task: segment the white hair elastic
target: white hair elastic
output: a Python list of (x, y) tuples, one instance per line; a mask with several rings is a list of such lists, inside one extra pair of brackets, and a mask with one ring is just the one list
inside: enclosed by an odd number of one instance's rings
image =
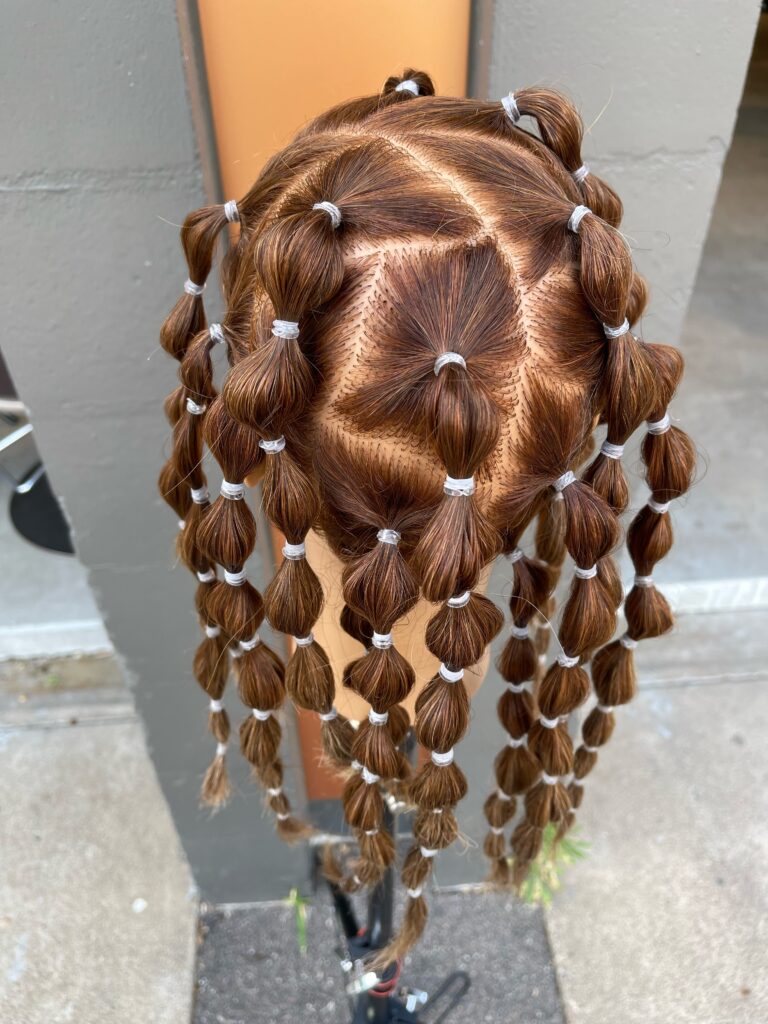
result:
[(431, 760), (436, 766), (443, 767), (449, 766), (454, 761), (454, 750), (452, 748), (445, 752), (431, 751)]
[(184, 291), (188, 294), (197, 297), (201, 297), (204, 291), (205, 285), (199, 285), (188, 278), (184, 283)]
[(596, 563), (589, 567), (585, 568), (576, 566), (574, 570), (574, 574), (577, 578), (585, 580), (594, 578), (597, 574), (597, 565)]
[(606, 715), (613, 712), (615, 706), (604, 705), (599, 702), (596, 706), (597, 710)]
[(207, 624), (204, 628), (204, 630), (206, 637), (211, 639), (216, 638), (220, 635), (221, 631), (219, 626)]
[(592, 754), (597, 754), (599, 751), (599, 747), (595, 746), (590, 746), (586, 744), (583, 744), (583, 748), (588, 752)]
[(221, 484), (220, 491), (221, 495), (226, 499), (235, 501), (244, 499), (245, 491), (245, 485), (241, 482), (231, 482), (224, 479)]
[(342, 215), (339, 207), (329, 201), (321, 201), (313, 205), (312, 209), (325, 212), (329, 217), (333, 228), (337, 229), (340, 225), (342, 221)]
[(422, 887), (420, 886), (413, 889), (409, 888), (406, 890), (409, 898), (414, 899), (421, 897), (422, 893)]
[(257, 708), (253, 708), (252, 713), (253, 717), (262, 722), (266, 721), (273, 716), (274, 711), (270, 709), (262, 710)]
[(514, 798), (508, 794), (502, 789), (499, 786), (497, 789), (497, 796), (500, 800), (504, 802), (509, 802)]
[(671, 502), (657, 502), (652, 498), (650, 498), (647, 503), (649, 508), (656, 513), (660, 515), (667, 513), (671, 505)]
[(335, 720), (338, 716), (338, 711), (335, 706), (332, 706), (331, 711), (324, 713), (318, 713), (319, 719), (324, 722), (329, 722)]
[(562, 651), (557, 657), (557, 663), (564, 668), (571, 668), (578, 665), (580, 658), (579, 656), (569, 656)]
[(464, 675), (464, 668), (453, 670), (441, 662), (439, 669), (439, 674), (444, 681), (451, 683), (455, 683), (463, 679)]
[(354, 759), (350, 762), (350, 767), (355, 771), (360, 771), (363, 766), (358, 760)]
[(649, 588), (653, 586), (653, 579), (652, 575), (634, 575), (634, 585), (640, 587)]
[(421, 856), (426, 859), (430, 859), (435, 857), (439, 853), (439, 849), (433, 848), (429, 848), (424, 846), (420, 846), (420, 850)]
[(247, 653), (255, 649), (261, 642), (260, 636), (257, 631), (250, 639), (239, 641), (239, 647), (242, 653)]
[(233, 223), (237, 223), (240, 221), (240, 217), (238, 208), (237, 201), (233, 200), (229, 200), (224, 203), (224, 213), (228, 222)]
[(184, 529), (186, 525), (186, 521), (183, 519), (178, 519), (177, 521), (177, 525), (179, 530), (183, 530)]
[(211, 699), (209, 703), (209, 710), (213, 713), (220, 713), (223, 709), (223, 704), (221, 700)]
[(582, 184), (590, 173), (590, 167), (585, 162), (571, 174), (577, 184)]
[(375, 828), (368, 830), (364, 830), (364, 834), (367, 836), (374, 836), (378, 834), (380, 830), (378, 829), (380, 828)]
[(504, 830), (502, 827), (490, 826), (490, 830), (493, 834), (498, 835), (504, 835)]
[(224, 569), (224, 576), (225, 580), (229, 585), (238, 587), (244, 584), (246, 580), (246, 570), (243, 568), (234, 572)]
[(636, 648), (639, 642), (631, 637), (626, 633), (620, 637), (619, 643), (627, 650), (632, 650)]
[(277, 797), (281, 795), (283, 791), (282, 786), (278, 787), (269, 787), (265, 790), (269, 796), (273, 798)]
[(513, 737), (510, 733), (508, 736), (507, 745), (513, 749), (517, 749), (522, 747), (527, 746), (527, 735), (525, 734), (519, 737)]
[(391, 633), (379, 633), (373, 630), (372, 639), (372, 645), (378, 649), (383, 650), (391, 648), (393, 643)]
[(471, 591), (467, 590), (446, 600), (446, 603), (448, 607), (455, 609), (465, 607), (469, 602), (471, 595)]
[(314, 637), (312, 632), (303, 637), (294, 636), (293, 638), (295, 643), (298, 647), (306, 647), (311, 645), (314, 641)]
[(654, 435), (660, 435), (668, 431), (671, 425), (669, 414), (666, 411), (664, 415), (659, 421), (647, 421), (648, 432)]
[(407, 79), (397, 84), (394, 89), (395, 92), (402, 92), (406, 91), (415, 96), (419, 96), (419, 86), (413, 79)]
[(544, 728), (552, 729), (556, 728), (560, 723), (560, 718), (550, 719), (542, 715), (539, 716), (539, 721)]
[(192, 398), (188, 397), (186, 400), (186, 408), (187, 412), (193, 415), (201, 415), (205, 413), (207, 406), (196, 403)]
[(396, 530), (388, 528), (383, 528), (378, 531), (377, 536), (377, 542), (397, 546), (401, 539), (401, 534)]
[(569, 470), (563, 474), (554, 482), (553, 487), (557, 493), (562, 493), (565, 489), (576, 481), (575, 474)]
[(521, 560), (524, 556), (524, 552), (518, 547), (514, 547), (513, 551), (509, 552), (506, 556), (508, 560), (511, 564), (514, 564)]
[(200, 505), (207, 503), (210, 496), (209, 491), (206, 485), (204, 485), (200, 488), (191, 488), (190, 491), (193, 503)]
[[(530, 689), (532, 685), (532, 681), (522, 681), (524, 682), (514, 683), (507, 682), (506, 684), (512, 693), (518, 694), (522, 693)], [(544, 656), (544, 657), (546, 661), (546, 656)]]
[(610, 459), (619, 460), (623, 454), (625, 446), (622, 444), (614, 444), (606, 440), (601, 446), (600, 453)]
[(362, 777), (366, 784), (371, 785), (375, 784), (379, 781), (380, 777), (379, 775), (372, 772), (367, 768), (363, 766), (361, 771)]
[(524, 640), (529, 638), (529, 629), (527, 625), (523, 626), (518, 626), (513, 622), (510, 627), (510, 632), (513, 637), (520, 640)]
[(513, 92), (510, 92), (507, 96), (503, 97), (500, 101), (506, 113), (514, 125), (522, 118), (522, 117)]
[(223, 331), (222, 325), (219, 323), (211, 323), (208, 328), (210, 340), (216, 344), (225, 344), (226, 340)]
[(368, 714), (368, 720), (372, 725), (381, 726), (385, 725), (387, 723), (389, 716), (388, 712), (379, 713), (370, 708)]
[(299, 336), (299, 324), (295, 322), (276, 319), (272, 321), (272, 334), (276, 337), (286, 340), (296, 340)]
[(278, 439), (268, 440), (263, 439), (259, 441), (259, 447), (267, 454), (276, 454), (284, 450), (286, 445), (285, 438), (282, 434)]
[(625, 318), (620, 326), (613, 326), (603, 323), (602, 325), (605, 336), (609, 339), (615, 339), (621, 337), (629, 332), (630, 326), (628, 319)]
[(447, 474), (444, 484), (444, 492), (450, 496), (471, 496), (475, 491), (475, 485), (473, 476), (466, 478), (454, 478)]
[(200, 583), (208, 583), (214, 581), (216, 578), (216, 573), (212, 568), (204, 572), (197, 572), (196, 575)]
[(541, 778), (541, 782), (547, 785), (555, 785), (559, 779), (555, 776), (549, 775), (546, 771), (542, 771)]
[(300, 560), (306, 557), (305, 542), (300, 542), (296, 544), (286, 542), (282, 548), (282, 552), (285, 558), (289, 560)]
[(276, 812), (276, 817), (278, 821), (284, 821), (289, 820), (291, 814), (282, 812)]
[(225, 756), (227, 749), (227, 744), (224, 742), (218, 742), (216, 748), (216, 756), (221, 757)]
[(238, 647), (229, 647), (228, 649), (231, 656), (235, 659), (240, 659), (243, 653), (241, 649), (237, 646)]
[(574, 207), (567, 224), (568, 229), (574, 233), (578, 233), (581, 222), (585, 216), (592, 213), (591, 209), (589, 207), (582, 205), (578, 205)]
[(436, 358), (434, 366), (434, 373), (437, 377), (444, 366), (448, 364), (456, 364), (466, 368), (466, 362), (463, 356), (455, 352), (444, 352)]

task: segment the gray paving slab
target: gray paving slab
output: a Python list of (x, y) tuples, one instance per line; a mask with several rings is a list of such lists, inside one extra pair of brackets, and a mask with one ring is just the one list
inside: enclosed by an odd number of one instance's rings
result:
[[(306, 955), (299, 952), (294, 908), (271, 904), (239, 909), (212, 909), (203, 915), (194, 1024), (341, 1024), (350, 1019), (342, 974), (335, 950), (334, 918), (327, 897), (321, 892), (308, 912)], [(511, 899), (498, 900), (485, 894), (437, 894), (432, 897), (428, 941), (406, 960), (402, 983), (433, 992), (447, 974), (460, 968), (471, 975), (469, 993), (448, 1021), (480, 1024), (565, 1024), (541, 912)], [(425, 1010), (424, 1021), (433, 1019)]]
[(764, 868), (768, 854), (768, 752), (768, 676), (750, 681), (646, 689), (620, 713), (617, 729), (587, 785), (580, 827), (591, 843), (591, 857), (573, 867), (568, 882), (546, 915), (569, 1024), (763, 1024), (768, 1018), (768, 882)]
[(0, 776), (3, 780), (0, 814), (2, 829), (0, 881), (0, 1000), (2, 1024), (137, 1024), (187, 1024), (190, 1017), (197, 913), (196, 890), (146, 750), (142, 729), (126, 700), (115, 706), (78, 695), (64, 706), (37, 707), (24, 719), (23, 708), (9, 708), (0, 731)]

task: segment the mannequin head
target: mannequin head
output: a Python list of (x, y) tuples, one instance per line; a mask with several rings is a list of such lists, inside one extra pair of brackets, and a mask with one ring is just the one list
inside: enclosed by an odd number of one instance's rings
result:
[[(326, 754), (348, 774), (343, 806), (361, 847), (348, 887), (373, 884), (394, 857), (394, 843), (384, 830), (381, 784), (398, 786), (415, 808), (414, 843), (402, 867), (408, 898), (403, 929), (389, 956), (408, 947), (422, 930), (427, 910), (422, 890), (436, 853), (457, 838), (454, 809), (467, 787), (452, 751), (468, 725), (469, 697), (462, 678), (502, 627), (503, 615), (480, 591), (482, 574), (500, 553), (512, 562), (511, 630), (498, 665), (509, 686), (498, 706), (509, 741), (495, 761), (498, 790), (485, 802), (490, 831), (485, 844), (496, 882), (509, 880), (504, 831), (523, 796), (524, 813), (512, 836), (513, 880), (521, 882), (550, 822), (565, 833), (582, 796), (582, 783), (613, 728), (613, 709), (633, 695), (632, 645), (670, 629), (672, 615), (649, 576), (673, 541), (666, 504), (688, 488), (695, 465), (690, 441), (664, 418), (683, 366), (675, 350), (638, 341), (629, 328), (643, 312), (647, 294), (618, 226), (622, 208), (616, 195), (581, 164), (581, 120), (567, 101), (548, 90), (524, 90), (498, 103), (436, 98), (428, 76), (410, 71), (386, 84), (382, 95), (341, 105), (314, 121), (269, 163), (245, 198), (189, 215), (181, 233), (191, 280), (163, 328), (162, 344), (180, 363), (181, 385), (166, 403), (175, 441), (160, 487), (184, 523), (179, 539), (180, 557), (198, 576), (197, 606), (207, 634), (196, 655), (195, 674), (212, 699), (210, 725), (220, 746), (203, 788), (213, 803), (226, 796), (224, 753), (230, 727), (219, 705), (232, 653), (241, 696), (252, 712), (241, 726), (240, 742), (287, 838), (302, 834), (283, 793), (276, 710), (286, 689), (293, 702), (321, 716)], [(327, 654), (313, 636), (324, 593), (303, 546), (310, 529), (319, 532), (342, 565), (343, 627), (365, 651), (345, 669), (344, 683), (371, 707), (357, 730), (333, 706), (336, 686)], [(630, 526), (627, 542), (638, 576), (625, 604), (629, 633), (611, 644), (622, 589), (611, 556), (629, 495), (620, 460), (622, 445), (645, 420), (653, 424), (642, 447), (651, 498)], [(430, 756), (412, 778), (398, 748), (410, 723), (404, 703), (414, 689), (414, 671), (390, 634), (421, 598), (434, 604), (423, 642), (441, 666), (415, 699), (415, 734)], [(283, 561), (262, 596), (243, 575), (257, 535), (242, 483), (260, 472), (265, 513), (286, 537)], [(567, 552), (576, 570), (557, 630), (556, 659), (532, 691), (541, 639), (534, 628), (551, 611), (550, 596)], [(218, 233), (230, 220), (240, 226), (221, 268), (227, 310), (220, 325), (206, 326), (201, 295)], [(255, 637), (265, 614), (272, 626), (295, 639), (285, 673), (277, 656)], [(598, 701), (575, 748), (566, 720), (590, 695), (589, 664)], [(204, 443), (222, 467), (222, 494), (209, 503), (201, 463)], [(217, 395), (209, 352), (221, 340), (232, 366)], [(537, 552), (522, 554), (517, 545), (531, 523), (537, 522)], [(607, 442), (592, 456), (596, 424), (606, 424)], [(539, 138), (518, 123), (527, 115)]]

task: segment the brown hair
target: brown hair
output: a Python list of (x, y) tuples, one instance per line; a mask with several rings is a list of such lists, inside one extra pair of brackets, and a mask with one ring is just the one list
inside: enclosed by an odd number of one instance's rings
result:
[[(241, 743), (287, 835), (301, 834), (283, 795), (276, 712), (285, 688), (295, 703), (321, 716), (326, 754), (347, 771), (343, 808), (360, 846), (348, 887), (373, 884), (394, 858), (394, 841), (384, 830), (381, 784), (406, 786), (417, 815), (401, 874), (409, 895), (401, 931), (379, 960), (390, 960), (414, 944), (427, 919), (424, 889), (436, 855), (459, 834), (454, 809), (468, 787), (453, 752), (468, 727), (469, 699), (462, 679), (502, 626), (502, 614), (478, 591), (482, 571), (503, 551), (512, 562), (511, 632), (498, 663), (507, 688), (497, 708), (509, 741), (495, 761), (496, 790), (485, 803), (492, 879), (504, 883), (510, 876), (504, 836), (521, 796), (525, 811), (512, 836), (513, 880), (521, 882), (551, 821), (564, 833), (581, 796), (580, 783), (612, 728), (611, 706), (631, 698), (631, 644), (611, 641), (622, 588), (611, 556), (628, 493), (620, 463), (622, 445), (646, 418), (656, 422), (643, 448), (652, 500), (629, 529), (628, 545), (640, 579), (625, 603), (631, 641), (665, 632), (671, 620), (664, 600), (646, 578), (672, 542), (664, 502), (687, 489), (693, 469), (692, 445), (677, 428), (664, 429), (664, 413), (680, 376), (682, 359), (671, 349), (638, 341), (629, 329), (645, 308), (646, 292), (618, 227), (622, 207), (616, 195), (581, 163), (582, 124), (571, 104), (554, 92), (530, 88), (496, 103), (438, 98), (426, 74), (410, 71), (386, 83), (382, 95), (340, 105), (311, 123), (271, 162), (243, 200), (190, 215), (181, 233), (192, 283), (163, 327), (163, 346), (181, 362), (181, 385), (165, 405), (173, 427), (173, 452), (160, 480), (164, 496), (185, 522), (178, 545), (182, 559), (206, 581), (218, 565), (225, 576), (199, 584), (198, 611), (209, 632), (195, 660), (198, 681), (219, 700), (227, 676), (227, 648), (238, 654), (240, 695), (254, 713), (241, 728)], [(324, 601), (320, 582), (305, 558), (304, 537), (319, 529), (343, 564), (344, 627), (364, 648), (343, 681), (371, 705), (370, 717), (354, 731), (333, 706), (334, 680), (326, 654), (311, 633)], [(409, 718), (400, 705), (414, 686), (414, 671), (392, 641), (392, 628), (421, 597), (437, 605), (424, 641), (441, 666), (416, 699), (415, 736), (430, 755), (411, 780), (400, 749)], [(262, 598), (243, 576), (256, 533), (241, 483), (262, 463), (264, 512), (286, 537), (283, 560)], [(218, 232), (236, 213), (240, 232), (221, 265), (227, 311), (221, 324), (206, 328), (200, 295)], [(559, 626), (557, 660), (542, 674), (554, 587), (567, 551), (576, 567)], [(277, 657), (254, 636), (265, 612), (272, 626), (296, 639), (285, 673)], [(565, 719), (589, 698), (589, 659), (600, 704), (587, 720), (576, 758)], [(224, 470), (221, 497), (203, 503), (202, 440)], [(220, 397), (214, 389), (210, 347), (223, 338), (231, 366)], [(590, 456), (597, 422), (606, 424), (607, 440), (580, 479), (575, 474)], [(524, 555), (517, 545), (536, 519), (536, 553)], [(229, 727), (215, 710), (211, 726), (222, 745)], [(215, 763), (214, 799), (223, 793), (221, 756)], [(520, 127), (523, 116), (533, 119), (539, 136)]]

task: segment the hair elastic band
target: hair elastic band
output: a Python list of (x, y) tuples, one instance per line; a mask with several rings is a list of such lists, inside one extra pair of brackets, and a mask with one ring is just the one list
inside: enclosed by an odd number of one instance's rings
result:
[(585, 580), (594, 578), (597, 574), (597, 565), (596, 563), (589, 567), (585, 568), (576, 566), (574, 570), (574, 574), (577, 578)]
[(469, 602), (471, 595), (471, 591), (467, 590), (465, 592), (447, 599), (446, 603), (448, 607), (455, 609), (465, 607)]
[(276, 812), (276, 817), (278, 821), (284, 821), (289, 820), (290, 814), (286, 812)]
[(226, 342), (221, 323), (211, 323), (208, 329), (211, 341), (216, 344), (225, 344)]
[(393, 644), (391, 633), (379, 633), (373, 630), (372, 639), (372, 645), (378, 649), (383, 650), (391, 648)]
[(333, 228), (337, 229), (340, 225), (342, 221), (342, 215), (338, 206), (331, 202), (327, 201), (321, 201), (313, 205), (312, 209), (322, 211), (328, 214)]
[(556, 492), (557, 493), (561, 494), (565, 489), (576, 481), (575, 474), (569, 470), (563, 474), (554, 482), (553, 486)]
[(407, 79), (396, 85), (394, 89), (395, 92), (402, 92), (406, 91), (415, 96), (419, 96), (419, 86), (413, 79)]
[(401, 539), (401, 534), (396, 530), (388, 528), (383, 528), (377, 532), (377, 542), (397, 546)]
[(209, 501), (210, 495), (207, 486), (204, 485), (200, 488), (191, 488), (190, 491), (193, 503), (200, 505), (207, 503)]
[(586, 751), (592, 754), (596, 754), (600, 751), (598, 746), (591, 746), (584, 744), (583, 746)]
[(204, 628), (204, 631), (207, 638), (211, 639), (216, 638), (220, 636), (221, 630), (219, 626), (207, 624)]
[(375, 828), (368, 830), (364, 830), (364, 834), (367, 836), (373, 836), (378, 834), (380, 830), (378, 829), (380, 828)]
[(318, 713), (319, 719), (324, 722), (329, 722), (335, 720), (338, 716), (338, 711), (334, 705), (329, 712), (322, 713)]
[(498, 835), (504, 835), (504, 830), (502, 827), (490, 826), (490, 830), (493, 834)]
[(637, 640), (630, 637), (628, 633), (622, 635), (619, 641), (622, 646), (628, 650), (632, 650), (636, 648), (638, 644)]
[(499, 786), (497, 789), (497, 795), (498, 799), (504, 802), (509, 802), (514, 798), (508, 794), (502, 789)]
[(589, 207), (582, 205), (578, 205), (574, 207), (567, 224), (568, 229), (574, 233), (578, 233), (581, 222), (586, 215), (593, 213)]
[(515, 547), (512, 551), (507, 554), (506, 556), (510, 564), (515, 564), (524, 557), (524, 553), (519, 547)]
[(513, 637), (520, 640), (524, 640), (529, 638), (529, 630), (527, 625), (523, 626), (518, 626), (513, 622), (510, 627), (510, 632)]
[(307, 635), (303, 637), (299, 637), (295, 636), (293, 637), (295, 644), (299, 647), (306, 647), (311, 645), (314, 641), (314, 637), (311, 631)]
[(622, 456), (624, 451), (625, 445), (612, 443), (606, 440), (601, 446), (600, 453), (610, 459), (619, 460)]
[(453, 670), (441, 662), (439, 669), (439, 674), (446, 682), (455, 683), (463, 679), (465, 669), (461, 668)]
[(426, 859), (430, 859), (435, 857), (439, 853), (439, 849), (424, 847), (426, 846), (420, 846), (420, 852), (422, 856)]
[(522, 117), (513, 92), (510, 92), (507, 96), (503, 97), (500, 101), (505, 111), (513, 124), (517, 124)]
[(225, 756), (227, 749), (227, 744), (223, 742), (218, 742), (216, 748), (216, 756), (221, 757)]
[(234, 200), (230, 200), (224, 203), (224, 213), (228, 222), (233, 223), (237, 223), (240, 221), (240, 217), (237, 202)]
[(649, 588), (653, 586), (653, 579), (652, 575), (634, 575), (634, 586)]
[(183, 530), (184, 529), (186, 525), (186, 521), (183, 519), (178, 519), (177, 521), (177, 525), (179, 530)]
[(549, 775), (546, 771), (542, 771), (541, 777), (540, 781), (547, 785), (554, 785), (558, 782), (558, 778), (555, 776)]
[(577, 184), (582, 184), (590, 173), (590, 167), (585, 162), (571, 174)]
[(228, 649), (230, 654), (232, 658), (237, 660), (241, 658), (243, 653), (241, 649), (237, 646), (238, 647), (229, 647)]
[(214, 581), (216, 578), (216, 573), (212, 568), (204, 572), (197, 572), (196, 575), (200, 583), (208, 583)]
[(443, 813), (443, 808), (436, 808), (432, 809), (431, 813), (439, 815)]
[(273, 336), (286, 340), (296, 340), (299, 336), (299, 324), (295, 322), (276, 319), (272, 321), (272, 330)]
[(273, 440), (267, 440), (263, 439), (259, 441), (259, 447), (267, 454), (276, 454), (284, 450), (286, 445), (285, 438), (282, 434), (281, 436)]
[(630, 325), (628, 319), (625, 318), (620, 326), (615, 327), (604, 323), (602, 325), (605, 336), (609, 339), (616, 339), (628, 333), (630, 329)]
[(671, 502), (657, 502), (652, 498), (650, 498), (647, 503), (648, 506), (651, 510), (660, 515), (667, 513), (671, 505)]
[[(511, 692), (518, 694), (525, 692), (531, 687), (533, 681), (529, 680), (524, 682), (514, 683), (507, 682), (507, 685)], [(546, 661), (546, 656), (543, 657)]]
[(362, 768), (362, 764), (358, 760), (354, 759), (350, 762), (350, 767), (355, 771), (360, 771)]
[(420, 886), (415, 888), (406, 890), (408, 897), (412, 899), (417, 899), (421, 897), (422, 893), (422, 887)]
[(475, 485), (473, 476), (466, 478), (454, 478), (449, 475), (445, 477), (444, 492), (450, 496), (461, 496), (468, 497), (475, 493)]
[(261, 642), (259, 633), (258, 632), (253, 635), (253, 637), (247, 640), (243, 640), (239, 641), (239, 648), (242, 653), (247, 653), (255, 649)]
[(273, 714), (273, 710), (269, 709), (263, 710), (256, 708), (252, 708), (252, 714), (258, 721), (264, 722), (271, 718)]
[(601, 713), (606, 715), (613, 712), (614, 706), (603, 705), (602, 703), (597, 703), (596, 707)]
[(371, 785), (375, 784), (379, 781), (380, 777), (379, 775), (372, 772), (367, 768), (363, 766), (361, 771), (362, 777), (366, 784)]
[(578, 665), (580, 658), (579, 656), (569, 656), (562, 651), (557, 657), (557, 663), (564, 668), (571, 668)]
[(212, 713), (220, 713), (223, 709), (223, 704), (221, 700), (211, 699), (209, 703), (209, 708)]
[(224, 479), (221, 484), (220, 493), (226, 499), (235, 501), (244, 499), (245, 489), (244, 483), (240, 482), (231, 482)]
[(246, 580), (246, 570), (243, 568), (237, 571), (231, 572), (228, 570), (224, 569), (224, 576), (225, 580), (229, 585), (238, 587), (244, 584)]
[(188, 278), (184, 283), (184, 291), (188, 294), (197, 297), (201, 297), (204, 291), (205, 285), (199, 285)]
[(443, 767), (449, 766), (454, 761), (454, 750), (452, 748), (445, 752), (431, 751), (431, 760), (436, 766)]
[(539, 716), (539, 721), (544, 728), (552, 729), (556, 728), (560, 723), (560, 718), (550, 719), (542, 715)]
[(466, 362), (463, 356), (455, 352), (446, 352), (441, 354), (436, 358), (434, 366), (434, 375), (438, 376), (443, 367), (449, 364), (456, 364), (466, 368)]
[(281, 795), (283, 791), (282, 786), (278, 787), (269, 787), (265, 790), (269, 796), (273, 798), (277, 797)]
[(668, 412), (665, 412), (664, 416), (659, 421), (647, 421), (648, 432), (654, 435), (660, 435), (667, 432), (670, 428), (671, 424)]
[(527, 735), (525, 734), (519, 737), (515, 737), (508, 733), (507, 745), (513, 749), (517, 749), (522, 747), (527, 746)]
[(289, 560), (302, 560), (306, 555), (305, 543), (301, 542), (294, 544), (286, 541), (282, 549), (282, 552), (285, 558)]
[(186, 408), (187, 412), (193, 415), (201, 415), (205, 413), (207, 407), (205, 405), (201, 405), (195, 402), (192, 398), (188, 397), (186, 400)]
[(381, 726), (385, 725), (389, 717), (389, 713), (386, 711), (382, 713), (378, 713), (371, 708), (368, 714), (368, 720), (372, 725)]

